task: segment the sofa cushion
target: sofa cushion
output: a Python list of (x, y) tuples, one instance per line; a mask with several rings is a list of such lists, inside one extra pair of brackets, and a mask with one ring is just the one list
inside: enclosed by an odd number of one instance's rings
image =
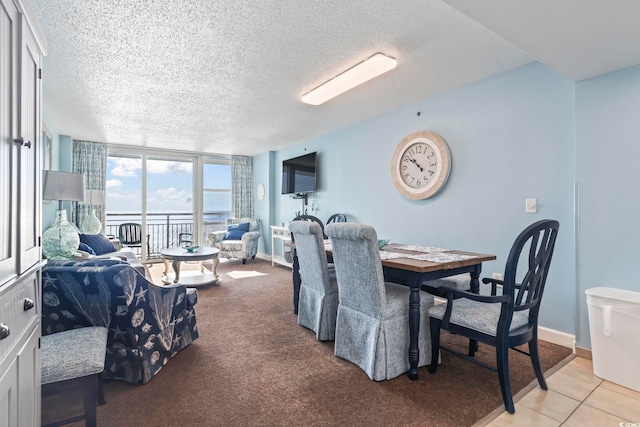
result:
[(104, 235), (100, 234), (79, 234), (80, 242), (85, 244), (92, 248), (96, 255), (100, 255), (111, 252), (118, 251), (115, 247)]
[(96, 254), (92, 247), (86, 244), (87, 243), (80, 242), (78, 248), (78, 250), (86, 252), (90, 254), (91, 255), (96, 255)]
[(228, 225), (227, 229), (227, 233), (225, 235), (224, 240), (241, 240), (244, 234), (249, 231), (250, 223), (245, 223)]

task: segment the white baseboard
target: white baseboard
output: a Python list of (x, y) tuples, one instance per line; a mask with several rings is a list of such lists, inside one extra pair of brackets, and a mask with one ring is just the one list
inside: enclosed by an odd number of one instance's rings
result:
[(257, 253), (256, 256), (256, 258), (263, 259), (261, 260), (271, 261), (272, 257), (270, 255), (262, 253)]
[(576, 350), (575, 346), (576, 342), (575, 335), (573, 335), (559, 331), (539, 326), (538, 329), (538, 338), (545, 341), (570, 348), (574, 354)]

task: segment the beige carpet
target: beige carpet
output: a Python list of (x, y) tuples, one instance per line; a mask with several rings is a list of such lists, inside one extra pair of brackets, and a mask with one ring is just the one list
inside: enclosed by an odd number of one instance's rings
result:
[[(470, 426), (502, 404), (497, 374), (444, 352), (436, 375), (430, 375), (426, 368), (420, 368), (420, 380), (410, 381), (405, 374), (391, 381), (373, 382), (358, 367), (333, 355), (333, 344), (315, 341), (314, 333), (297, 325), (292, 303), (291, 270), (260, 260), (249, 261), (245, 266), (238, 261), (222, 261), (218, 268), (220, 284), (199, 287), (199, 301), (196, 309), (200, 338), (173, 358), (151, 382), (136, 386), (121, 382), (105, 383), (106, 404), (98, 408), (98, 421), (101, 426), (419, 426)], [(511, 380), (514, 394), (536, 379), (528, 357), (511, 351)], [(48, 399), (43, 402), (43, 423), (59, 416), (63, 417), (79, 408), (78, 397), (71, 396), (63, 399)], [(541, 341), (540, 349), (543, 369), (547, 370), (570, 354), (570, 349)], [(445, 335), (443, 341), (464, 351), (468, 341), (456, 336)], [(476, 357), (492, 364), (494, 359), (492, 348), (482, 345)], [(158, 282), (163, 266), (150, 268), (150, 274)]]

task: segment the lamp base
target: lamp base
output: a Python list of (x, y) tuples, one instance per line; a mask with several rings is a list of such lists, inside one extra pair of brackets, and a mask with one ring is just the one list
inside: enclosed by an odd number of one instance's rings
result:
[(95, 208), (91, 208), (90, 212), (87, 215), (81, 224), (80, 229), (83, 233), (88, 234), (99, 234), (102, 228), (102, 225), (100, 221), (97, 217), (95, 212)]
[(78, 248), (80, 242), (78, 234), (74, 227), (68, 222), (67, 217), (66, 210), (61, 209), (56, 211), (54, 222), (43, 234), (42, 239), (42, 250), (45, 258), (53, 260), (60, 260), (71, 259), (75, 254)]

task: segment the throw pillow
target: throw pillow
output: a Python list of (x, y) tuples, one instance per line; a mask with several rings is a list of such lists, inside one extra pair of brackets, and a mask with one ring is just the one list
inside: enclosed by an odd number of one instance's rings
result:
[(85, 243), (81, 242), (79, 244), (78, 250), (80, 250), (88, 253), (91, 255), (96, 255), (96, 254), (92, 247), (91, 247)]
[(92, 248), (96, 255), (101, 255), (106, 253), (113, 252), (117, 251), (116, 247), (102, 234), (79, 234), (81, 243), (84, 243)]
[(239, 224), (232, 224), (227, 227), (227, 232), (225, 235), (224, 240), (241, 240), (244, 234), (249, 231), (250, 223), (243, 223)]

